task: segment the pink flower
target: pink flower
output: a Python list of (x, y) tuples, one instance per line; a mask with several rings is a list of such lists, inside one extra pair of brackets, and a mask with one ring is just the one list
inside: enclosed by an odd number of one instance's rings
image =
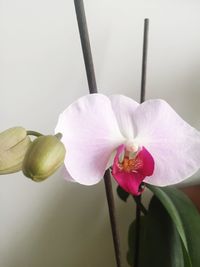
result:
[(114, 177), (123, 189), (132, 194), (137, 195), (141, 193), (140, 185), (142, 181), (151, 184), (159, 186), (165, 186), (178, 183), (189, 177), (199, 169), (200, 163), (200, 133), (188, 124), (163, 100), (149, 100), (139, 104), (130, 98), (120, 95), (114, 95), (109, 98), (100, 94), (93, 94), (82, 97), (68, 107), (60, 116), (55, 131), (63, 134), (62, 141), (66, 148), (66, 154), (65, 163), (67, 180), (74, 180), (80, 184), (91, 185), (98, 183), (103, 177), (105, 170), (113, 164), (112, 173)]

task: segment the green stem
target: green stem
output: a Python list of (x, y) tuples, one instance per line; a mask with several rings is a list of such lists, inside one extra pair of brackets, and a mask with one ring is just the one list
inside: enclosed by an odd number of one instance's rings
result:
[(62, 133), (58, 133), (54, 136), (57, 137), (58, 140), (61, 140), (62, 136)]
[(148, 212), (144, 205), (142, 203), (138, 198), (139, 197), (133, 196), (133, 198), (135, 202), (139, 207), (141, 211), (144, 215), (147, 215), (147, 211)]
[(27, 131), (27, 135), (31, 135), (37, 137), (43, 136), (44, 135), (40, 133), (35, 131), (29, 130)]

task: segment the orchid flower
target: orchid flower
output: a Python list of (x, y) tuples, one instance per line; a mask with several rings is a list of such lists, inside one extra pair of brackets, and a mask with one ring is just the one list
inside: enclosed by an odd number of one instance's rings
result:
[(108, 97), (101, 94), (90, 94), (82, 97), (73, 103), (60, 115), (55, 131), (63, 134), (62, 140), (66, 149), (65, 165), (66, 169), (66, 179), (75, 181), (81, 184), (88, 185), (92, 185), (97, 183), (102, 179), (106, 169), (112, 166), (112, 174), (120, 186), (128, 192), (134, 195), (138, 195), (142, 192), (141, 183), (143, 182), (158, 186), (165, 186), (179, 183), (193, 174), (199, 169), (200, 163), (200, 133), (188, 124), (163, 100), (149, 100), (139, 104), (133, 100), (123, 95), (115, 95)]

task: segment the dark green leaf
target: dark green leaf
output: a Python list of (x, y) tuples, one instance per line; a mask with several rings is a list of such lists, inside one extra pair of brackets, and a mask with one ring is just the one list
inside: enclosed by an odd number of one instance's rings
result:
[[(181, 244), (181, 240), (177, 231), (173, 223), (168, 214), (161, 204), (157, 198), (153, 197), (150, 204), (149, 209), (147, 216), (141, 217), (140, 239), (139, 258), (139, 267), (184, 267), (184, 258)], [(133, 266), (134, 255), (135, 247), (135, 222), (130, 225), (129, 231), (129, 250), (127, 256), (128, 263)]]
[(199, 251), (200, 245), (200, 216), (197, 210), (193, 204), (187, 196), (183, 193), (177, 189), (173, 187), (167, 187), (163, 188), (157, 187), (150, 185), (146, 186), (155, 194), (167, 211), (174, 223), (182, 240), (185, 250), (184, 257), (185, 255), (185, 262), (187, 259), (188, 265), (185, 266), (200, 267), (200, 255)]
[(129, 197), (129, 193), (125, 191), (119, 186), (117, 188), (117, 193), (120, 199), (126, 202), (128, 197)]

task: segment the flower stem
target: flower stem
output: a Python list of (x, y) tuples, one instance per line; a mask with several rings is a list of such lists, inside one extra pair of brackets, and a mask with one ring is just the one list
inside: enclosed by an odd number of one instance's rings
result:
[(27, 130), (27, 135), (31, 135), (37, 137), (43, 136), (44, 135), (40, 133), (35, 131), (29, 130)]
[[(80, 36), (85, 66), (87, 76), (89, 91), (92, 95), (92, 93), (97, 93), (97, 87), (94, 68), (91, 50), (88, 31), (86, 18), (85, 13), (83, 0), (74, 0), (74, 2), (76, 13)], [(113, 194), (110, 173), (108, 169), (105, 173), (104, 178), (105, 187), (108, 206), (109, 210), (110, 220), (112, 231), (113, 240), (115, 252), (115, 255), (117, 267), (121, 267), (121, 256), (120, 251), (119, 236), (116, 217), (116, 213), (114, 203), (114, 199)]]
[(63, 139), (62, 138), (62, 133), (58, 133), (54, 136), (59, 140)]
[(137, 206), (139, 206), (141, 212), (145, 215), (147, 215), (147, 210), (138, 197), (134, 196), (133, 195), (133, 199), (134, 199)]
[(141, 215), (140, 208), (140, 204), (138, 203), (141, 203), (141, 195), (136, 197), (137, 199), (138, 204), (136, 206), (136, 223), (135, 232), (136, 230), (135, 237), (135, 250), (134, 255), (135, 253), (134, 258), (134, 267), (138, 267), (139, 265), (139, 254), (140, 250), (139, 252), (140, 242), (140, 221), (141, 217), (139, 216)]

